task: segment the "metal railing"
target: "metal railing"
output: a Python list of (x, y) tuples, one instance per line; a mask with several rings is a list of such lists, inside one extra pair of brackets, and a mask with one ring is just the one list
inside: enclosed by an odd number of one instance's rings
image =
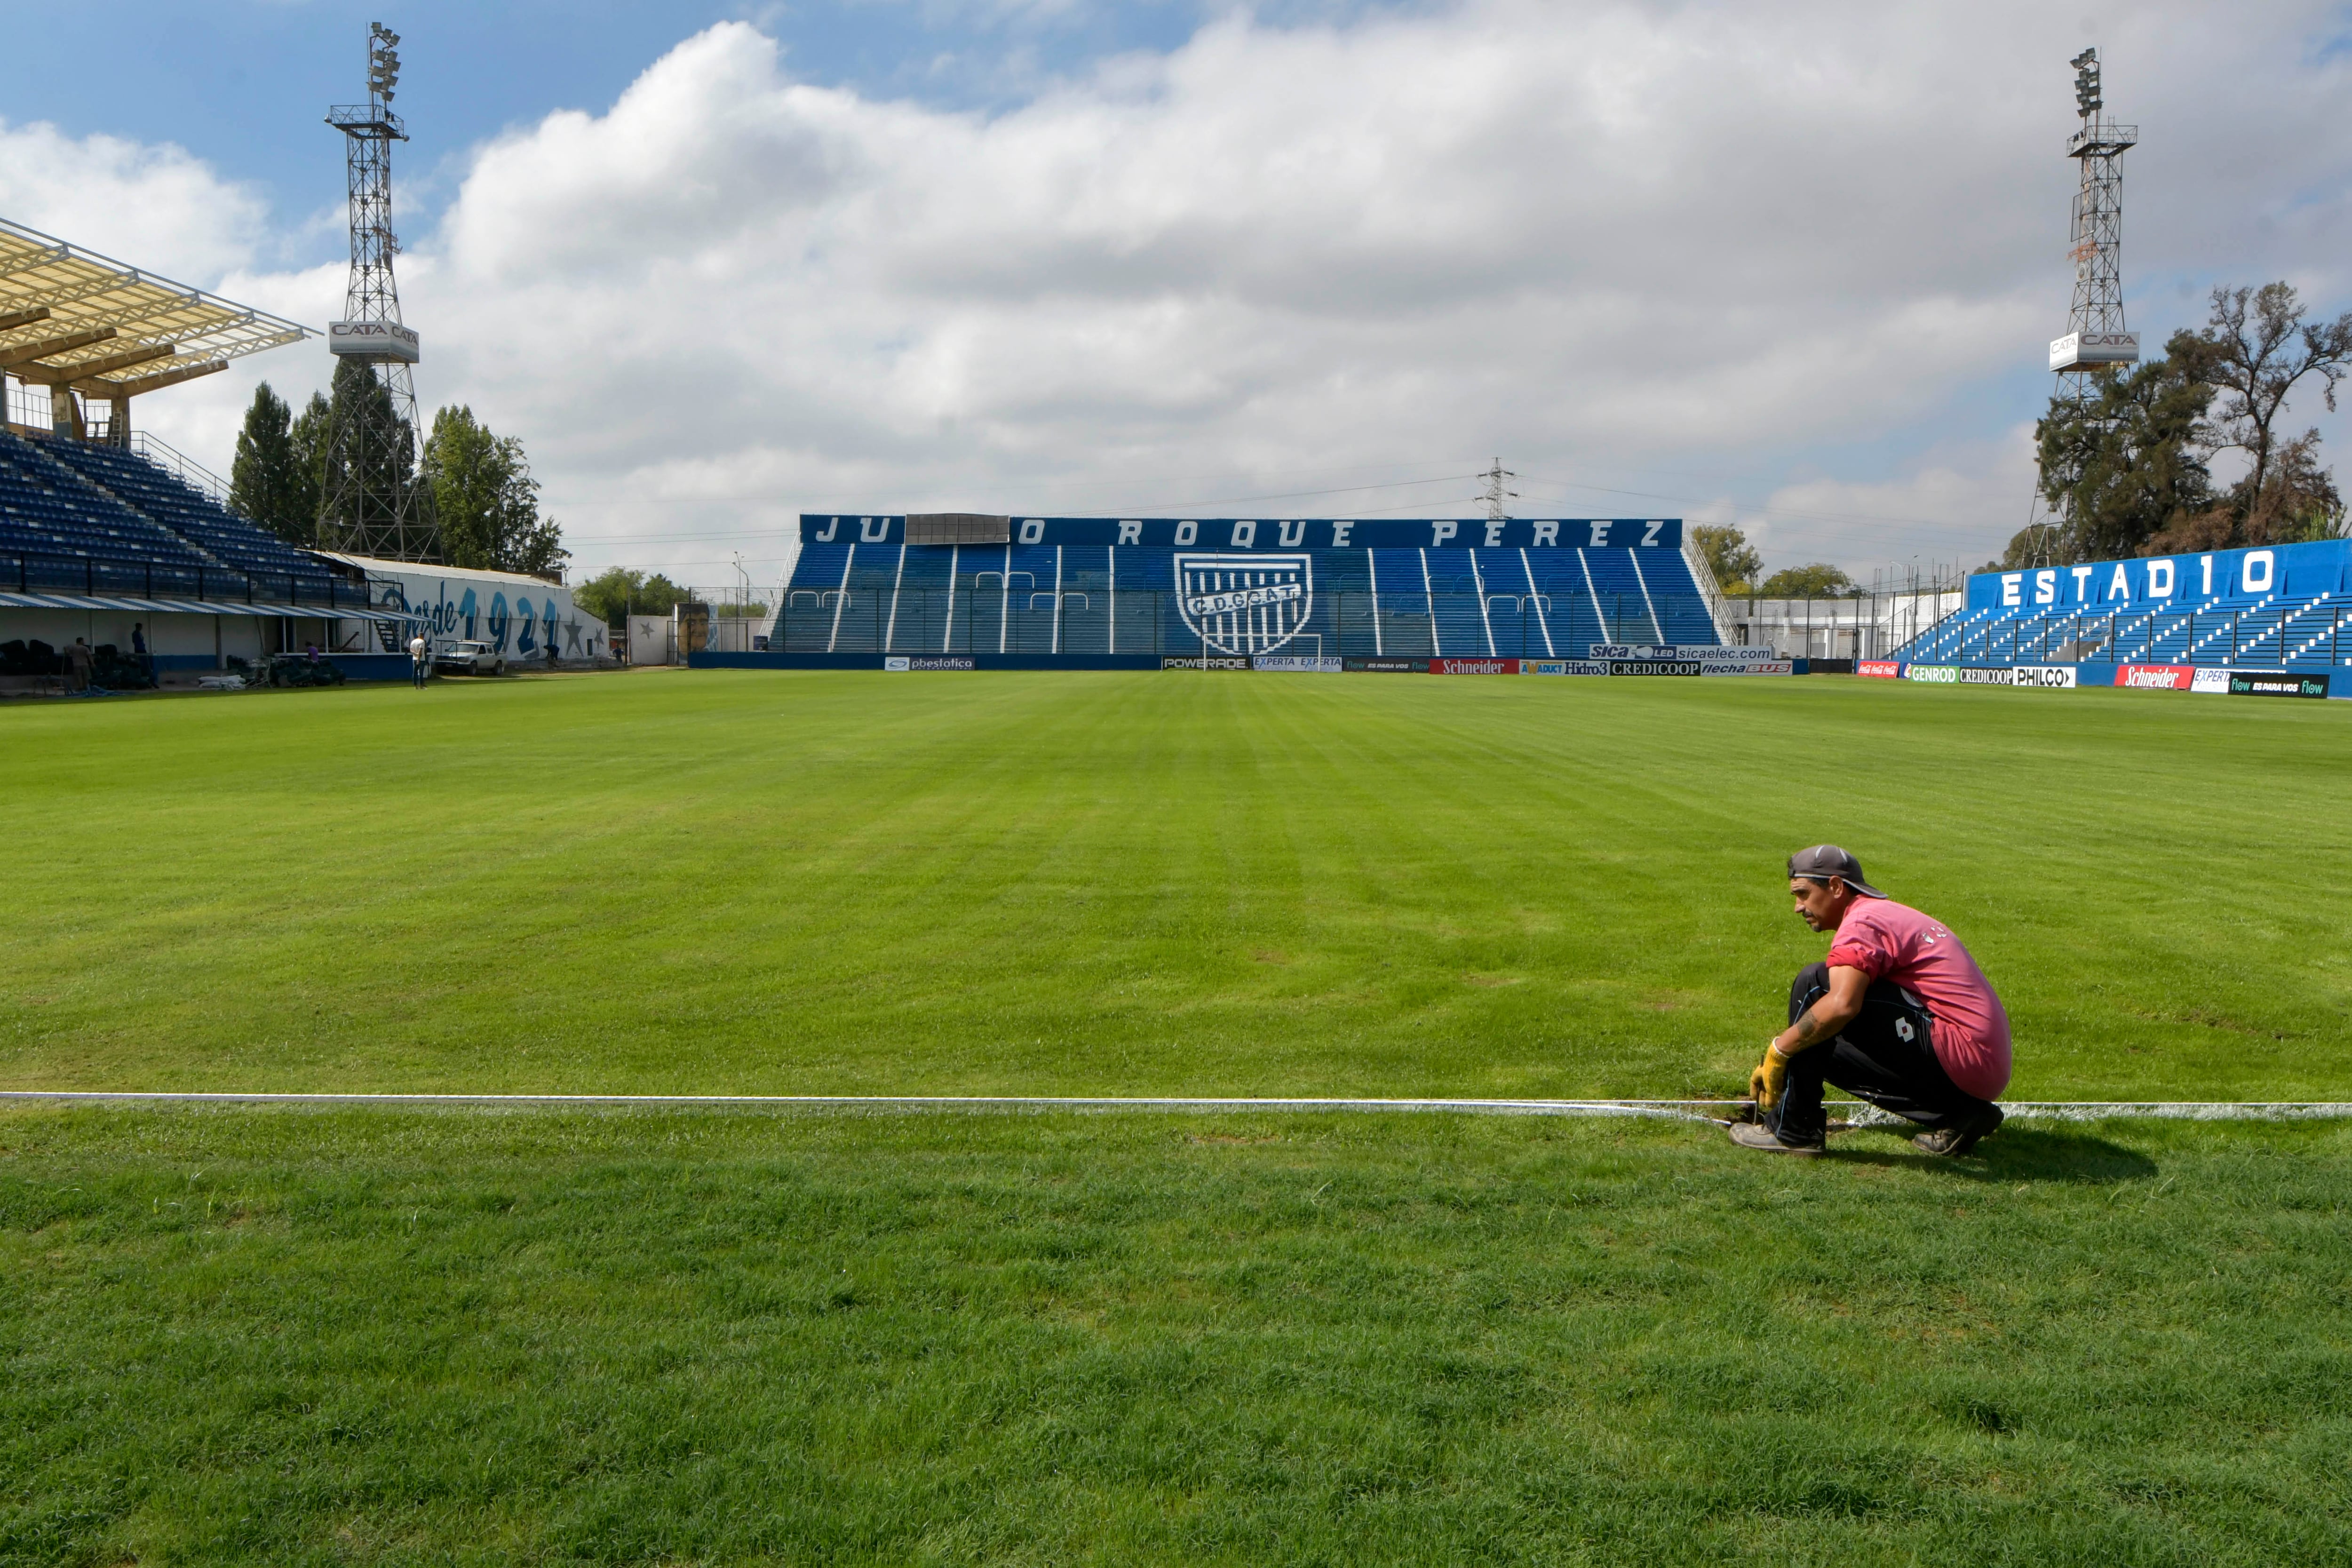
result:
[[(1089, 584), (1060, 590), (998, 581), (946, 588), (796, 587), (786, 593), (768, 633), (767, 651), (940, 655), (1192, 655), (1202, 652), (1202, 638), (1184, 623), (1175, 592)], [(1316, 637), (1328, 657), (1583, 658), (1592, 643), (1712, 642), (1717, 635), (1706, 602), (1690, 594), (1409, 594), (1319, 590), (1310, 614), (1286, 633), (1213, 636), (1212, 642), (1267, 651), (1275, 643)]]
[(79, 555), (0, 552), (0, 586), (22, 594), (46, 593), (149, 599), (313, 605), (324, 615), (371, 608), (367, 584), (341, 579), (331, 574), (248, 573), (199, 563), (192, 566), (136, 561), (114, 561)]
[(1900, 656), (1924, 662), (2005, 664), (2101, 662), (2233, 665), (2242, 662), (2341, 667), (2352, 658), (2352, 605), (2271, 605), (2258, 610), (2116, 612), (1988, 620), (1960, 626), (1957, 637), (1927, 635), (1905, 647)]

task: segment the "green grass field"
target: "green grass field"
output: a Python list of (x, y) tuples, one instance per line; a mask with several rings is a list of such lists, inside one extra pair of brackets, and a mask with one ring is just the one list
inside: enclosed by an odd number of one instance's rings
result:
[(1829, 837), (1855, 849), (1879, 885), (1950, 922), (2003, 991), (2018, 1034), (2016, 1098), (2352, 1098), (2343, 1033), (2352, 984), (2344, 781), (2352, 775), (2352, 706), (2125, 693), (1945, 689), (1845, 680), (1680, 682), (1153, 674), (941, 677), (715, 672), (6, 709), (0, 717), (0, 785), (37, 858), (20, 862), (1, 946), (0, 1087), (688, 1091), (1674, 1096), (1733, 1087), (1783, 1018), (1788, 977), (1825, 948), (1789, 914), (1780, 868), (1790, 848)]
[[(74, 1109), (0, 1108), (0, 1563), (2249, 1563), (2352, 1562), (2352, 1124), (2013, 1124), (1966, 1160), (1930, 1161), (1888, 1132), (1844, 1133), (1818, 1163), (1743, 1153), (1705, 1126), (1403, 1115), (1043, 1115)], [(1962, 933), (2011, 1004), (2022, 1099), (2352, 1099), (2343, 780), (2352, 773), (2352, 705), (1790, 681), (1671, 682), (1147, 675), (646, 674), (0, 709), (0, 781), (20, 825), (0, 967), (0, 1088), (1535, 1096), (1728, 1093), (1780, 1018), (1787, 976), (1824, 946), (1786, 912), (1781, 858), (1825, 837)]]

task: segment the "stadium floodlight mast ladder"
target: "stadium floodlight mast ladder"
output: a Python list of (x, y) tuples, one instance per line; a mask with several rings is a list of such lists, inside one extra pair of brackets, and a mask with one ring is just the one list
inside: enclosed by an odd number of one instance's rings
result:
[(430, 502), (417, 474), (417, 417), (411, 367), (419, 358), (417, 335), (402, 322), (393, 261), (400, 247), (392, 225), (391, 146), (407, 139), (404, 123), (391, 110), (399, 75), (398, 35), (372, 21), (368, 40), (367, 103), (331, 106), (326, 121), (346, 135), (351, 258), (345, 318), (330, 325), (330, 349), (338, 358), (326, 478), (318, 525), (321, 544), (362, 555), (403, 561), (438, 561), (439, 543)]
[[(2067, 336), (2052, 343), (2049, 367), (2060, 376), (2055, 402), (2086, 416), (2099, 403), (2102, 374), (2138, 362), (2138, 337), (2127, 330), (2120, 286), (2122, 154), (2137, 143), (2138, 126), (2120, 123), (2105, 115), (2101, 63), (2095, 47), (2087, 47), (2074, 58), (2079, 129), (2068, 141), (2067, 155), (2079, 164), (2078, 188), (2072, 205), (2069, 256), (2076, 267)], [(2058, 519), (2036, 517), (2042, 497), (2037, 484), (2028, 526), (2035, 531), (2035, 565), (2052, 565)]]

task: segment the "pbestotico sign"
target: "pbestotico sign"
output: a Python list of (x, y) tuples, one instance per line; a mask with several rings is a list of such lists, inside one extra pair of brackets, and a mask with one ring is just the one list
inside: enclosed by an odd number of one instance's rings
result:
[(329, 349), (332, 354), (397, 361), (412, 364), (420, 362), (419, 334), (397, 322), (353, 321), (341, 321), (329, 323)]
[(976, 669), (976, 661), (971, 657), (935, 657), (889, 656), (883, 660), (886, 672), (935, 671), (970, 671)]

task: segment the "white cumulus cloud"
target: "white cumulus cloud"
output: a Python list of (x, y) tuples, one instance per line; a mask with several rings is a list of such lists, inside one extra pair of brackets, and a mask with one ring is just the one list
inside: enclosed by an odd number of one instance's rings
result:
[[(679, 43), (606, 108), (557, 113), (477, 149), (442, 222), (403, 258), (404, 300), (426, 344), (418, 389), (524, 437), (586, 564), (618, 558), (698, 570), (735, 544), (772, 570), (778, 528), (803, 508), (1340, 512), (1465, 510), (1469, 471), (1492, 454), (1552, 482), (1547, 511), (1663, 510), (1574, 484), (1695, 498), (1681, 512), (1754, 520), (1777, 563), (1824, 555), (1862, 568), (1920, 552), (1980, 559), (2023, 521), (2041, 345), (2064, 327), (2069, 56), (2087, 39), (2074, 15), (2039, 6), (1580, 5), (1469, 0), (1439, 13), (1282, 28), (1231, 16), (1170, 52), (1121, 57), (998, 113), (952, 112), (796, 79), (786, 44), (748, 24), (723, 24)], [(2126, 184), (2126, 279), (2147, 279), (2135, 323), (2157, 332), (2199, 318), (2204, 280), (2293, 277), (2324, 305), (2344, 289), (2346, 133), (2327, 5), (2286, 3), (2248, 15), (2187, 4), (2103, 7), (2111, 100), (2148, 125)], [(184, 204), (153, 208), (260, 304), (318, 321), (339, 309), (338, 272), (252, 273), (248, 215), (191, 216)], [(323, 380), (322, 353), (268, 358), (153, 416), (222, 451), (245, 387)], [(34, 161), (175, 170), (183, 192), (232, 188), (173, 151), (53, 145)], [(1227, 502), (1436, 475), (1422, 489)], [(153, 254), (118, 214), (119, 252)]]

